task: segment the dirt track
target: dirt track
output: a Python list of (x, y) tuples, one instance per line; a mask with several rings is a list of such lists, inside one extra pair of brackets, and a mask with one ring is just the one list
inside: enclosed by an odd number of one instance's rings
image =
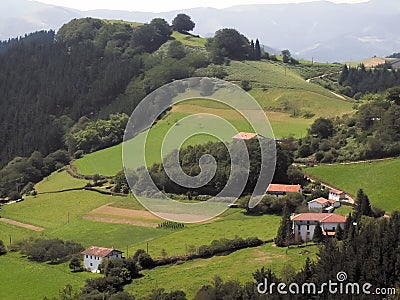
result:
[(157, 221), (162, 220), (148, 211), (140, 210), (125, 209), (108, 206), (111, 204), (107, 204), (102, 206), (95, 209), (90, 212), (92, 214), (96, 214), (109, 215), (122, 217), (135, 218), (151, 220)]
[(40, 232), (44, 230), (44, 228), (35, 226), (33, 225), (23, 223), (9, 219), (5, 218), (0, 218), (0, 221), (6, 223), (20, 227), (35, 231)]

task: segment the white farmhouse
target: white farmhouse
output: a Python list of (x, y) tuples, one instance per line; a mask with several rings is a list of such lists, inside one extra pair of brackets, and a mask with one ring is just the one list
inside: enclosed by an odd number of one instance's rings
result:
[(302, 213), (291, 217), (292, 223), (293, 232), (295, 236), (296, 242), (301, 240), (306, 242), (313, 240), (314, 229), (318, 223), (321, 227), (324, 235), (331, 236), (335, 235), (335, 231), (339, 225), (343, 229), (347, 218), (336, 214), (318, 213)]
[(339, 201), (344, 200), (346, 199), (346, 195), (343, 191), (335, 189), (330, 189), (328, 199), (331, 200)]
[(334, 211), (334, 209), (340, 207), (341, 205), (340, 201), (330, 200), (323, 198), (320, 198), (309, 201), (307, 204), (309, 213), (310, 212), (317, 212), (324, 213), (322, 212), (329, 213), (330, 213)]
[(99, 272), (98, 268), (100, 264), (104, 258), (123, 258), (122, 255), (123, 252), (112, 248), (106, 248), (94, 246), (92, 246), (81, 253), (84, 255), (84, 268), (89, 271), (96, 273)]

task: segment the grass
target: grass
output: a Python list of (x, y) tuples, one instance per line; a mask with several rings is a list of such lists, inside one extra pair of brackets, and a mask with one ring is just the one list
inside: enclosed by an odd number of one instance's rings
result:
[(0, 257), (0, 266), (1, 264), (0, 280), (2, 288), (0, 290), (0, 299), (20, 299), (31, 300), (42, 299), (45, 297), (52, 297), (57, 296), (60, 290), (69, 284), (76, 290), (84, 285), (86, 279), (99, 276), (91, 273), (72, 273), (66, 264), (55, 265), (51, 265), (44, 263), (39, 263), (31, 262), (25, 258), (20, 257), (20, 253), (9, 253)]
[(391, 160), (345, 165), (325, 165), (307, 169), (306, 172), (319, 179), (324, 182), (331, 184), (343, 190), (352, 195), (356, 195), (358, 190), (362, 188), (368, 196), (373, 205), (380, 207), (388, 212), (392, 212), (396, 210), (400, 210), (400, 191), (398, 187), (400, 183), (399, 171), (400, 167), (400, 158)]
[[(170, 230), (162, 230), (153, 228), (111, 223), (106, 223), (81, 219), (77, 219), (68, 224), (52, 231), (47, 234), (48, 237), (57, 237), (66, 240), (73, 240), (79, 242), (86, 247), (94, 245), (105, 247), (115, 247), (115, 248), (126, 252), (128, 245), (131, 249), (135, 245), (148, 241), (162, 237), (169, 234)], [(130, 251), (127, 253), (131, 255), (134, 253)]]
[[(186, 253), (188, 246), (193, 245), (197, 247), (203, 244), (209, 244), (213, 239), (228, 238), (233, 238), (237, 236), (245, 238), (248, 237), (259, 237), (260, 239), (267, 240), (275, 237), (281, 218), (277, 216), (246, 216), (240, 210), (234, 213), (210, 223), (202, 224), (187, 225), (183, 230), (177, 231), (149, 242), (149, 253), (154, 257), (159, 257), (162, 249), (165, 249), (169, 255), (177, 255)], [(147, 244), (143, 243), (136, 246), (135, 249), (146, 249)]]
[(208, 259), (200, 259), (175, 265), (156, 268), (156, 269), (143, 271), (144, 277), (134, 280), (132, 284), (124, 289), (138, 296), (147, 295), (152, 289), (159, 288), (163, 288), (167, 291), (178, 290), (183, 290), (189, 299), (193, 299), (196, 293), (203, 285), (207, 285), (212, 283), (212, 279), (215, 275), (219, 275), (223, 280), (237, 280), (243, 283), (253, 281), (252, 274), (258, 269), (263, 267), (270, 268), (279, 275), (284, 263), (293, 265), (299, 271), (304, 264), (306, 257), (314, 258), (319, 249), (314, 246), (303, 248), (291, 247), (286, 254), (286, 248), (279, 248), (275, 247), (271, 244), (267, 244), (260, 247), (241, 250), (226, 256), (218, 256)]
[(0, 223), (0, 240), (2, 240), (6, 246), (10, 245), (10, 238), (12, 243), (15, 241), (21, 240), (32, 236), (37, 237), (35, 236), (40, 236), (40, 233), (26, 229), (8, 224), (1, 222)]
[(350, 213), (353, 213), (353, 207), (351, 206), (342, 205), (340, 208), (335, 209), (334, 213), (337, 214), (341, 215), (346, 217), (349, 216)]
[(184, 34), (174, 31), (172, 35), (172, 37), (176, 40), (180, 42), (184, 45), (194, 47), (199, 47), (204, 48), (207, 41), (207, 39), (190, 35), (191, 34)]
[(88, 181), (72, 178), (65, 170), (61, 170), (53, 173), (47, 177), (37, 184), (36, 184), (35, 188), (38, 193), (45, 193), (63, 190), (67, 189), (80, 188), (84, 187)]
[(112, 196), (104, 195), (88, 191), (74, 191), (62, 193), (39, 195), (36, 197), (26, 197), (25, 201), (18, 203), (2, 207), (2, 216), (18, 221), (27, 223), (45, 228), (47, 230), (53, 230), (65, 225), (68, 224), (68, 220), (72, 221), (72, 220), (80, 217), (86, 213), (102, 205), (113, 202), (114, 198)]

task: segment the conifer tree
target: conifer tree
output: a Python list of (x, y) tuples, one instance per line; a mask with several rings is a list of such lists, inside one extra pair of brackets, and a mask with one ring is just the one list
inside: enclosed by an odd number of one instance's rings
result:
[(258, 61), (260, 60), (262, 55), (261, 50), (260, 43), (258, 39), (256, 39), (254, 54), (254, 59)]
[(284, 207), (282, 219), (277, 235), (275, 239), (275, 244), (279, 247), (283, 247), (288, 246), (294, 242), (294, 236), (292, 228), (292, 222), (290, 218), (290, 211), (289, 211), (287, 203), (286, 202)]
[(323, 242), (324, 238), (323, 232), (321, 227), (319, 223), (315, 226), (315, 227), (313, 235), (313, 240), (315, 243), (319, 243)]

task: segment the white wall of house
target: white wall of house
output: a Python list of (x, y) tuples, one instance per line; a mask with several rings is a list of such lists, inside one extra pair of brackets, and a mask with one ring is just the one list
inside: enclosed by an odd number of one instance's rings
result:
[(89, 271), (93, 272), (97, 272), (98, 271), (98, 267), (104, 258), (96, 256), (85, 254), (84, 257), (84, 267)]
[[(314, 221), (302, 221), (294, 221), (293, 224), (293, 231), (295, 236), (295, 240), (299, 241), (300, 237), (303, 242), (311, 241), (313, 239), (314, 231), (316, 226), (318, 222)], [(339, 226), (343, 229), (344, 229), (344, 224), (342, 223), (322, 223), (320, 225), (323, 230), (330, 231), (335, 231), (338, 225)]]
[(344, 193), (340, 194), (336, 194), (336, 193), (329, 192), (328, 200), (332, 200), (339, 201), (344, 199), (345, 198), (345, 194)]
[[(84, 254), (84, 266), (86, 270), (93, 272), (98, 272), (98, 268), (104, 258), (105, 257), (101, 257), (92, 255)], [(107, 256), (107, 258), (122, 258), (122, 254), (118, 252), (114, 251)]]
[(305, 221), (296, 221), (293, 223), (294, 229), (295, 240), (300, 240), (300, 239), (305, 242), (307, 241), (311, 241), (313, 237), (315, 227), (317, 223), (318, 222), (310, 221), (308, 223)]

